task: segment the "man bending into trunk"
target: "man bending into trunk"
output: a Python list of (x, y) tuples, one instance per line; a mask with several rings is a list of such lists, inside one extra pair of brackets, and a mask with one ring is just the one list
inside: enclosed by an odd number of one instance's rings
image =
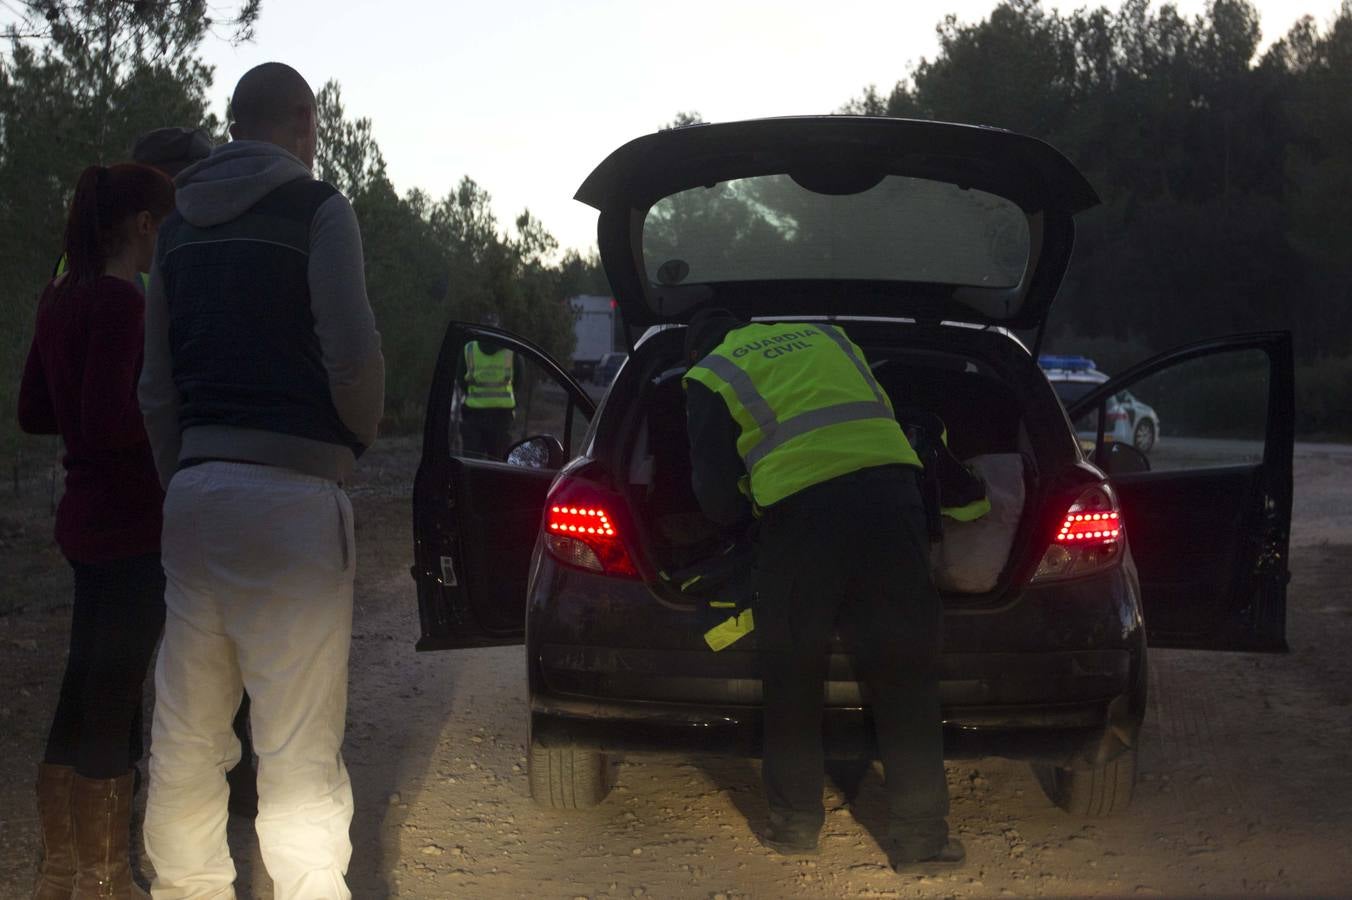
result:
[(873, 375), (861, 350), (836, 325), (821, 323), (746, 323), (719, 309), (697, 312), (687, 330), (685, 379), (694, 494), (710, 520), (729, 525), (759, 514), (752, 585), (764, 694), (763, 780), (770, 821), (761, 843), (784, 855), (815, 852), (823, 820), (823, 692), (828, 654), (838, 621), (871, 697), (873, 717), (887, 780), (889, 861), (898, 868), (921, 863), (956, 864), (966, 856), (960, 841), (948, 835), (949, 798), (944, 773), (938, 678), (942, 609), (929, 573), (926, 514), (916, 480), (921, 462), (895, 419), (891, 401)]

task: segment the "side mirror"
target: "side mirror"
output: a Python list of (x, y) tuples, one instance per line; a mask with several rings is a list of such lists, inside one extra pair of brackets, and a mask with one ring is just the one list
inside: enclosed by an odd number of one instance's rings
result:
[(564, 449), (560, 441), (552, 435), (535, 435), (526, 438), (511, 446), (506, 455), (506, 462), (511, 465), (537, 469), (558, 469), (566, 462)]
[(1150, 463), (1146, 454), (1130, 443), (1115, 441), (1107, 445), (1103, 467), (1108, 475), (1117, 475), (1139, 473), (1150, 471)]

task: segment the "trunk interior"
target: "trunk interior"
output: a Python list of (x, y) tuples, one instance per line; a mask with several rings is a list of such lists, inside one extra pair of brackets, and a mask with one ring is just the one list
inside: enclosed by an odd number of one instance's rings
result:
[[(904, 424), (911, 410), (936, 413), (948, 428), (948, 448), (957, 459), (975, 464), (987, 483), (993, 509), (983, 522), (959, 523), (943, 518), (944, 539), (932, 546), (937, 582), (949, 603), (986, 601), (1004, 592), (1013, 549), (1027, 542), (1015, 540), (1028, 525), (1037, 493), (1037, 459), (1018, 396), (994, 366), (966, 353), (870, 345), (855, 335)], [(629, 498), (645, 531), (643, 545), (653, 565), (663, 572), (675, 571), (708, 558), (727, 546), (727, 537), (701, 513), (692, 489), (679, 342), (663, 334), (662, 348), (676, 351), (647, 354), (638, 415), (630, 424), (625, 465)]]

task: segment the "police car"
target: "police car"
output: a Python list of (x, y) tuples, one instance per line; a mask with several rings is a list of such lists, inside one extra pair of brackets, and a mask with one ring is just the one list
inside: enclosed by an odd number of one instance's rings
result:
[[(1159, 417), (1153, 408), (1136, 397), (1129, 391), (1124, 390), (1110, 397), (1106, 404), (1104, 430), (1106, 439), (1131, 443), (1143, 453), (1149, 453), (1160, 436)], [(1109, 376), (1097, 369), (1094, 360), (1080, 355), (1044, 355), (1039, 356), (1039, 364), (1063, 405), (1069, 406), (1109, 380)], [(1092, 446), (1097, 437), (1097, 419), (1092, 416), (1076, 422), (1077, 434)]]
[[(1030, 761), (1052, 803), (1082, 815), (1119, 813), (1131, 799), (1149, 682), (1147, 647), (1284, 651), (1294, 394), (1290, 334), (1281, 332), (1224, 336), (1177, 348), (1092, 385), (1065, 405), (1016, 332), (1042, 329), (1070, 259), (1077, 215), (1099, 203), (1091, 184), (1063, 155), (1038, 140), (999, 129), (897, 119), (829, 115), (701, 125), (643, 136), (617, 149), (584, 180), (576, 198), (598, 211), (598, 248), (625, 327), (628, 358), (599, 406), (559, 363), (525, 338), (479, 324), (450, 323), (433, 377), (413, 504), (420, 651), (523, 643), (528, 689), (528, 790), (544, 807), (575, 808), (601, 803), (613, 782), (615, 753), (637, 762), (643, 752), (759, 753), (762, 699), (756, 631), (717, 651), (706, 640), (709, 610), (682, 593), (672, 573), (716, 556), (728, 537), (702, 515), (692, 490), (682, 382), (684, 325), (702, 308), (727, 308), (745, 319), (837, 325), (862, 349), (895, 406), (921, 408), (946, 423), (949, 451), (987, 474), (993, 512), (977, 522), (947, 525), (933, 555), (945, 613), (940, 685), (948, 757), (1000, 756)], [(1095, 439), (1086, 453), (1071, 421), (1108, 409), (1145, 378), (1169, 382), (1171, 409), (1206, 408), (1218, 379), (1189, 377), (1195, 366), (1216, 373), (1237, 357), (1262, 377), (1220, 380), (1256, 424), (1255, 453), (1238, 461), (1153, 464), (1130, 443)], [(473, 459), (453, 451), (452, 396), (467, 342), (487, 338), (511, 348), (527, 366), (516, 414), (517, 442), (502, 460)], [(839, 643), (828, 660), (823, 731), (827, 754), (867, 760), (874, 754), (870, 706)]]

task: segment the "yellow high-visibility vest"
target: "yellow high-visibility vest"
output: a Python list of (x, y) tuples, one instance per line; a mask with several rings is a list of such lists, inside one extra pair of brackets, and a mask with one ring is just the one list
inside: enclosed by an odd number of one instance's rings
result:
[(514, 409), (515, 404), (513, 389), (513, 353), (505, 348), (491, 354), (484, 351), (478, 341), (468, 343), (465, 349), (467, 394), (464, 406), (473, 409)]
[(722, 343), (686, 373), (684, 382), (697, 381), (721, 397), (740, 428), (737, 449), (749, 474), (749, 495), (758, 507), (767, 507), (810, 486), (862, 469), (891, 464), (922, 466), (897, 422), (890, 399), (874, 377), (862, 352), (836, 325), (785, 323), (748, 325), (731, 331)]

